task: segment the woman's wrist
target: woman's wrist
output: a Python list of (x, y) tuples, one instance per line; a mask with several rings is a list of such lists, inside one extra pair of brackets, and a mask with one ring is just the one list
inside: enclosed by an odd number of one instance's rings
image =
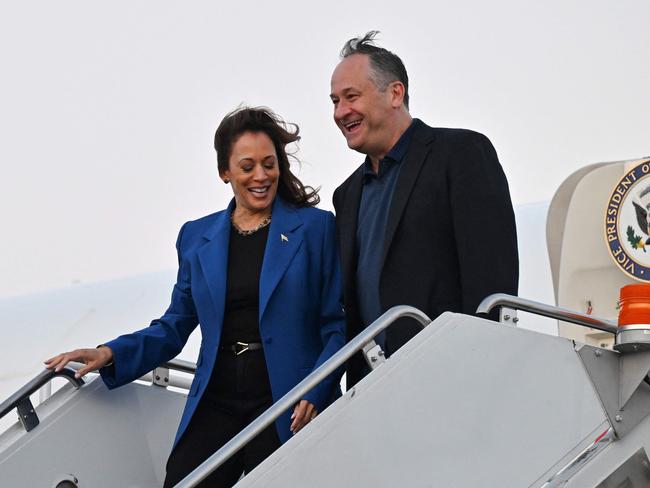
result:
[(106, 362), (103, 366), (104, 367), (108, 367), (113, 365), (114, 364), (113, 359), (113, 353), (110, 347), (107, 346), (102, 344), (103, 345), (98, 345), (96, 349), (104, 351), (107, 353)]

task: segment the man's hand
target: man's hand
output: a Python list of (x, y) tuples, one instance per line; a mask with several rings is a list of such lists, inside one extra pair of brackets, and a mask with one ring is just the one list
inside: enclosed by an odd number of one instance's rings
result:
[(292, 421), (290, 428), (291, 432), (295, 434), (308, 423), (315, 418), (318, 413), (314, 405), (310, 402), (306, 400), (301, 400), (296, 406), (291, 417)]
[(78, 378), (92, 371), (102, 368), (111, 362), (113, 358), (113, 352), (109, 347), (104, 346), (92, 349), (79, 349), (57, 355), (49, 359), (44, 362), (46, 368), (53, 369), (57, 372), (64, 368), (69, 361), (81, 362), (87, 365), (80, 369), (75, 373), (75, 377)]

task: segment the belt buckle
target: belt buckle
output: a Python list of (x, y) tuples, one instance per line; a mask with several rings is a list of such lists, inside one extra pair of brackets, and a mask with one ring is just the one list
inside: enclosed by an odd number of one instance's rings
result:
[(238, 342), (233, 345), (233, 350), (235, 354), (237, 356), (249, 350), (249, 344), (247, 343), (242, 342)]

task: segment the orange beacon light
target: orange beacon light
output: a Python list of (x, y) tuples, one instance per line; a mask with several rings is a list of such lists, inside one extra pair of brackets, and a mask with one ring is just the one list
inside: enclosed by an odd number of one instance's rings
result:
[(650, 284), (633, 284), (622, 287), (620, 291), (620, 308), (618, 320), (618, 332), (616, 338), (616, 342), (615, 349), (622, 352), (632, 352), (644, 350), (650, 350)]

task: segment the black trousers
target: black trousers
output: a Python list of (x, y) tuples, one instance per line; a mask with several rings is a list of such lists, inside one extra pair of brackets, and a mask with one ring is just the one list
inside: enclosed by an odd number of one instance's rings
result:
[[(229, 351), (221, 350), (207, 388), (185, 432), (169, 457), (164, 488), (170, 488), (179, 482), (269, 407), (273, 403), (263, 350), (248, 351), (238, 356)], [(273, 423), (197, 486), (204, 488), (229, 488), (237, 482), (243, 473), (248, 473), (279, 447), (281, 444)]]

